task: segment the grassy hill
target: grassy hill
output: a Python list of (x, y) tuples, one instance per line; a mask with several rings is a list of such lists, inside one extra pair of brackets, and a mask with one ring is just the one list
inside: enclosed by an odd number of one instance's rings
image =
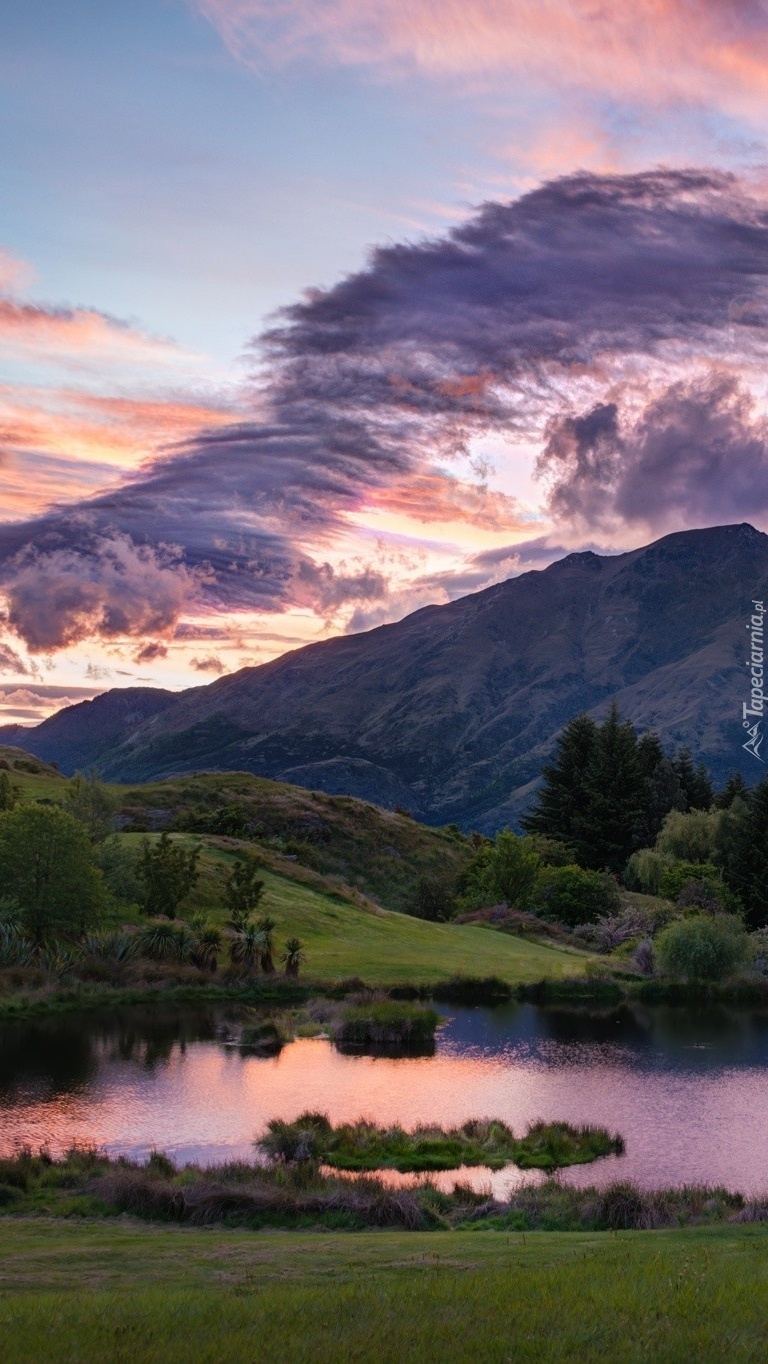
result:
[[(224, 887), (235, 857), (245, 851), (258, 853), (264, 864), (263, 910), (277, 920), (276, 939), (280, 948), (287, 937), (298, 936), (306, 947), (306, 975), (321, 982), (356, 977), (374, 985), (435, 984), (457, 974), (485, 977), (494, 974), (511, 985), (580, 974), (590, 957), (582, 952), (501, 934), (484, 925), (430, 923), (397, 911), (407, 906), (420, 874), (457, 875), (470, 855), (472, 845), (461, 835), (424, 827), (404, 814), (383, 810), (357, 799), (330, 796), (240, 773), (216, 773), (129, 787), (113, 787), (119, 803), (120, 843), (137, 853), (143, 837), (156, 839), (163, 828), (187, 846), (200, 845), (199, 880), (181, 913), (205, 912), (214, 922), (224, 923)], [(0, 747), (0, 768), (9, 771), (24, 800), (62, 800), (69, 780), (51, 766), (15, 747)], [(214, 831), (239, 825), (244, 838)], [(127, 909), (123, 917), (135, 923), (136, 909)]]
[[(580, 974), (590, 958), (586, 953), (512, 937), (482, 925), (438, 924), (385, 909), (343, 887), (337, 889), (310, 872), (305, 880), (294, 879), (302, 871), (297, 868), (293, 877), (266, 868), (262, 874), (265, 885), (262, 907), (277, 921), (276, 938), (280, 945), (288, 936), (299, 936), (306, 946), (306, 976), (328, 982), (356, 976), (372, 985), (435, 984), (459, 973), (482, 978), (493, 974), (511, 985)], [(236, 853), (246, 846), (234, 840), (201, 839), (200, 879), (183, 912), (187, 914), (204, 909), (214, 922), (224, 922), (223, 887)], [(124, 834), (123, 839), (128, 846), (138, 845), (141, 834)], [(195, 841), (191, 835), (174, 835), (189, 846)]]
[(0, 771), (7, 771), (24, 799), (34, 800), (49, 799), (61, 799), (67, 784), (68, 779), (61, 774), (54, 765), (42, 761), (21, 748), (3, 744), (0, 748)]
[(428, 828), (405, 814), (381, 808), (358, 799), (321, 793), (239, 772), (199, 774), (129, 787), (113, 786), (120, 800), (121, 819), (127, 829), (177, 830), (206, 835), (242, 834), (285, 872), (289, 861), (363, 893), (387, 908), (407, 909), (420, 874), (454, 877), (464, 868), (472, 851), (470, 842), (460, 834)]

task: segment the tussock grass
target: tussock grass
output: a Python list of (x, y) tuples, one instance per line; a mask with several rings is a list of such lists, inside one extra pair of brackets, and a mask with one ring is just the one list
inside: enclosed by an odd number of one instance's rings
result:
[(331, 1025), (331, 1035), (336, 1046), (344, 1052), (419, 1054), (433, 1054), (435, 1044), (435, 1034), (441, 1016), (433, 1009), (419, 1004), (373, 996), (367, 1000), (359, 998), (343, 1006)]
[(508, 1164), (551, 1171), (574, 1164), (588, 1163), (605, 1156), (624, 1153), (623, 1138), (596, 1127), (575, 1127), (565, 1123), (535, 1123), (520, 1140), (502, 1120), (473, 1120), (447, 1131), (435, 1125), (422, 1125), (409, 1132), (396, 1124), (385, 1128), (363, 1119), (334, 1127), (324, 1113), (306, 1112), (292, 1122), (273, 1118), (256, 1146), (271, 1160), (288, 1166), (312, 1161), (345, 1171), (369, 1171), (392, 1169), (405, 1173), (449, 1170), (464, 1166), (485, 1166), (497, 1170)]

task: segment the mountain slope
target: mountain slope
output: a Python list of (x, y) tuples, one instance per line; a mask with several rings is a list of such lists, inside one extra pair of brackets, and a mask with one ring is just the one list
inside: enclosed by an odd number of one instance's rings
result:
[(111, 690), (95, 698), (65, 708), (33, 728), (26, 728), (16, 725), (0, 727), (0, 744), (22, 745), (25, 749), (48, 762), (55, 762), (67, 773), (101, 764), (104, 754), (120, 743), (126, 733), (162, 714), (177, 698), (173, 692), (152, 688), (122, 688)]
[[(303, 648), (274, 661), (181, 694), (150, 722), (124, 730), (123, 741), (99, 756), (109, 776), (133, 780), (207, 768), (233, 768), (411, 808), (427, 820), (495, 828), (513, 818), (564, 722), (580, 710), (603, 711), (612, 699), (642, 728), (656, 727), (665, 743), (687, 743), (718, 779), (738, 767), (753, 781), (764, 769), (742, 749), (741, 706), (747, 695), (745, 632), (752, 601), (768, 594), (768, 537), (745, 524), (674, 534), (641, 549), (609, 558), (583, 552), (450, 604), (425, 608), (396, 624)], [(52, 756), (41, 728), (25, 735), (25, 745), (45, 759)]]

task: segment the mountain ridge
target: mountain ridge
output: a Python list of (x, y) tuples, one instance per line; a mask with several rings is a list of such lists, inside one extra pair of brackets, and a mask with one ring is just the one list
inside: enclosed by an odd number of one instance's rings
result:
[[(734, 769), (755, 781), (763, 767), (741, 748), (741, 704), (748, 694), (743, 635), (752, 601), (768, 594), (768, 536), (744, 523), (670, 534), (646, 546), (609, 557), (583, 551), (445, 605), (427, 606), (393, 624), (308, 645), (267, 663), (173, 695), (135, 725), (112, 723), (113, 740), (97, 756), (107, 777), (132, 781), (196, 770), (232, 768), (409, 808), (426, 820), (492, 828), (516, 819), (562, 726), (581, 709), (600, 715), (613, 700), (641, 729), (656, 728), (665, 744), (687, 744), (718, 780)], [(51, 761), (52, 722), (59, 720), (59, 749), (76, 705), (25, 733), (23, 743), (40, 757)]]

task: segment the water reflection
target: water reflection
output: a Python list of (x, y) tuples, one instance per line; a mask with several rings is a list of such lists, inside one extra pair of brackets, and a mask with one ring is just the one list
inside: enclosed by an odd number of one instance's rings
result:
[[(581, 1184), (622, 1176), (650, 1185), (688, 1181), (721, 1183), (750, 1192), (768, 1189), (768, 1015), (726, 1010), (630, 1009), (595, 1015), (523, 1005), (488, 1009), (454, 1009), (446, 1016), (434, 1057), (402, 1058), (343, 1055), (322, 1040), (299, 1040), (276, 1057), (249, 1056), (225, 1042), (237, 1022), (234, 1010), (120, 1010), (106, 1016), (66, 1017), (0, 1028), (0, 1149), (7, 1151), (24, 1142), (58, 1151), (78, 1140), (141, 1156), (154, 1146), (171, 1151), (180, 1159), (217, 1160), (251, 1155), (253, 1138), (272, 1116), (294, 1117), (305, 1108), (322, 1109), (335, 1121), (367, 1117), (383, 1122), (455, 1124), (472, 1117), (500, 1116), (520, 1131), (537, 1118), (599, 1123), (624, 1134), (628, 1154), (561, 1176)], [(472, 1180), (502, 1190), (519, 1172), (473, 1172)]]

